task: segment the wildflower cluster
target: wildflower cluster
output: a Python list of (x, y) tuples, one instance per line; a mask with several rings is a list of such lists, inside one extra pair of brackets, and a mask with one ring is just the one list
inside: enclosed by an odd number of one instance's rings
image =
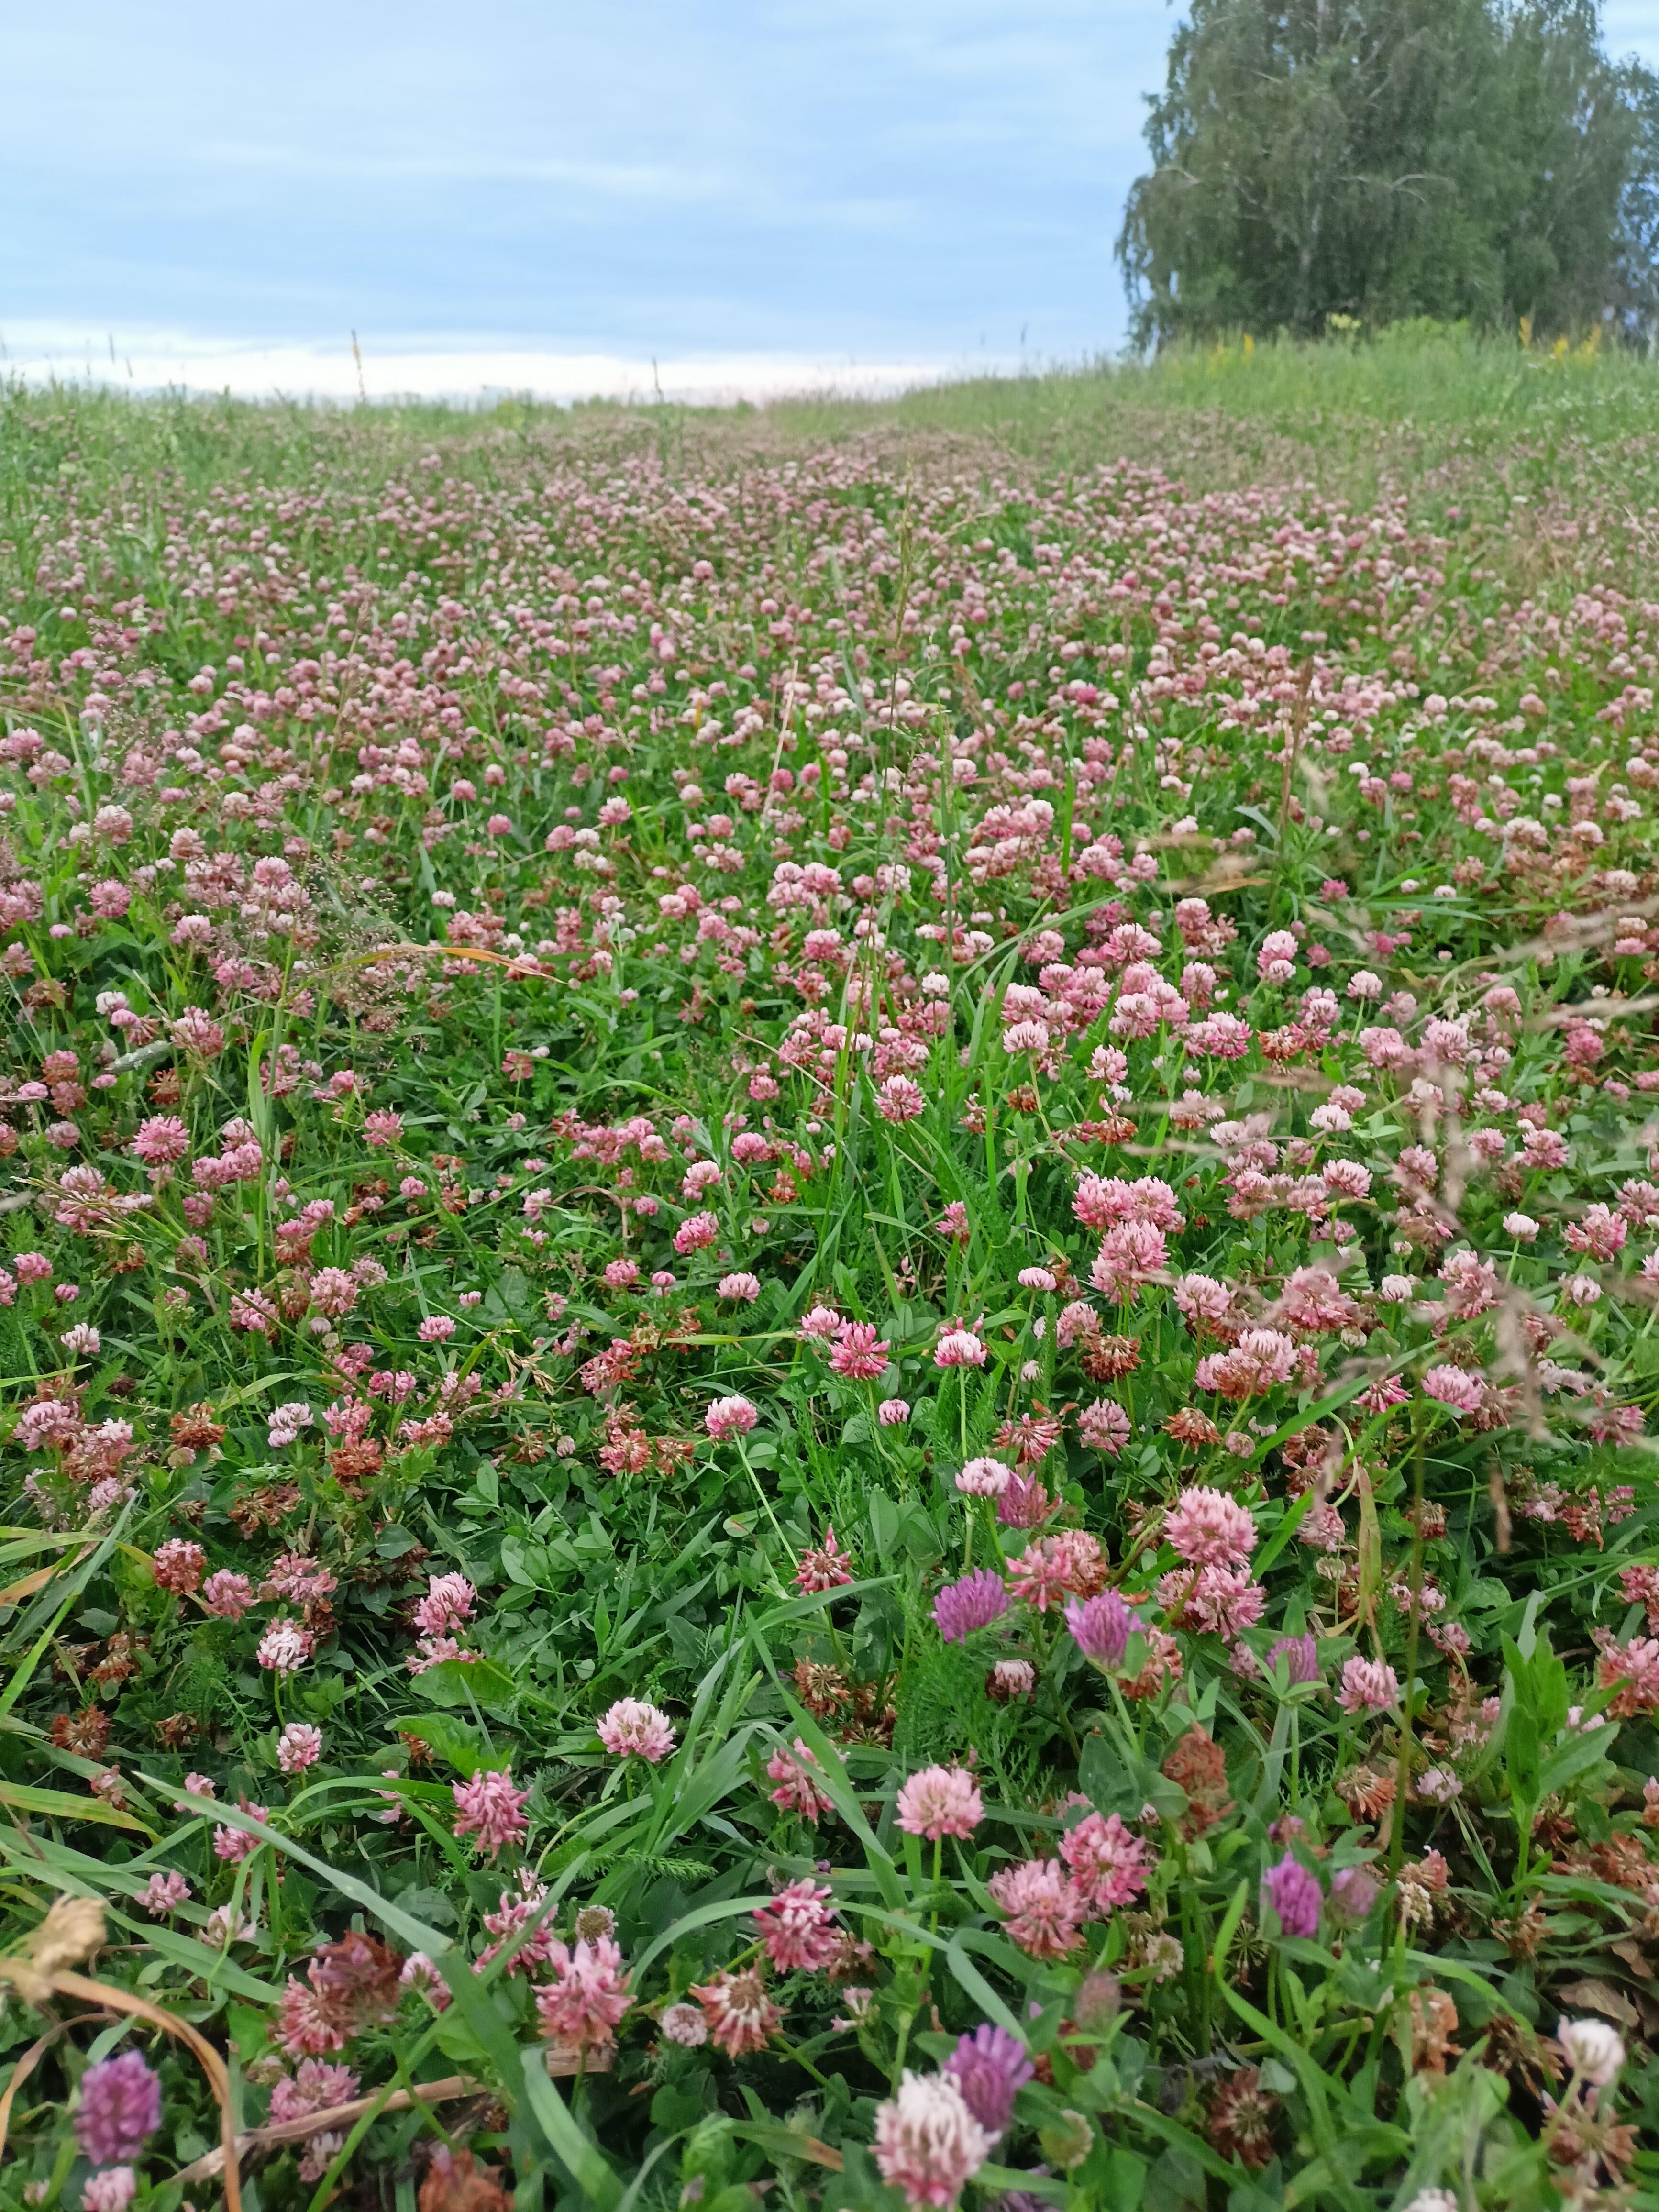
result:
[[(30, 2191), (111, 2212), (200, 2166), (218, 2092), (154, 2006), (237, 2056), (240, 2118), (276, 2192), (335, 2187), (352, 2160), (438, 2212), (501, 2212), (509, 2191), (678, 2170), (686, 2203), (781, 2176), (849, 2205), (1133, 2203), (1591, 2204), (1632, 2186), (1659, 2110), (1659, 1559), (1649, 1430), (1659, 1392), (1659, 890), (1646, 817), (1659, 776), (1659, 606), (1621, 591), (1559, 515), (1548, 584), (1503, 586), (1459, 518), (1265, 488), (1202, 493), (1141, 465), (1023, 483), (845, 445), (787, 459), (716, 446), (672, 477), (645, 438), (507, 450), (482, 430), (428, 448), (342, 430), (327, 472), (118, 483), (65, 461), (0, 623), (0, 1340), (7, 1540), (10, 1912), (97, 1888), (122, 1936), (97, 1972), (145, 2004), (93, 2064), (44, 2044), (15, 2158)], [(410, 2084), (466, 2099), (452, 2141)], [(37, 1945), (19, 2002), (58, 2002)]]

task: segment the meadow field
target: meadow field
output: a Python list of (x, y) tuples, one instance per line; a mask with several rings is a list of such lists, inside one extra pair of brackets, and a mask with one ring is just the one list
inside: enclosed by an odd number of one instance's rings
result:
[(1659, 1402), (1658, 365), (1589, 347), (1521, 349), (1420, 330), (1311, 349), (1238, 343), (1137, 366), (757, 410), (314, 408), (12, 388), (0, 395), (0, 2206), (74, 2212), (901, 2212), (907, 2206), (1143, 2212), (1659, 2206), (1659, 1518), (1649, 1424)]

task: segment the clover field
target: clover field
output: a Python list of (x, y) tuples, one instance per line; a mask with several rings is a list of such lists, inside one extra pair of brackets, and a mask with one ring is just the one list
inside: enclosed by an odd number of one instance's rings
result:
[(1082, 459), (872, 415), (809, 435), (784, 421), (239, 410), (10, 392), (0, 410), (0, 2205), (140, 2212), (520, 2212), (1061, 2205), (1074, 2212), (1659, 2205), (1659, 1522), (1649, 1427), (1659, 1400), (1658, 588), (1616, 451), (1528, 439), (1345, 495), (1297, 464), (1243, 479), (1200, 403)]

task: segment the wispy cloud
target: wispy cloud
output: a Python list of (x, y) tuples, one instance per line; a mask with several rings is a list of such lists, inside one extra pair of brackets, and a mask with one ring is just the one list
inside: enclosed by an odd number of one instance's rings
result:
[(287, 0), (279, 20), (192, 0), (137, 12), (125, 0), (79, 0), (75, 69), (64, 69), (60, 29), (47, 13), (8, 26), (8, 129), (0, 142), (0, 191), (45, 214), (0, 235), (0, 299), (11, 314), (76, 328), (163, 326), (264, 345), (422, 331), (468, 347), (486, 337), (573, 356), (930, 361), (1016, 348), (1022, 327), (1050, 356), (1111, 344), (1124, 320), (1109, 246), (1139, 154), (1142, 91), (1159, 80), (1171, 17), (1158, 0), (611, 0), (589, 9), (495, 0), (487, 38), (444, 0)]
[(708, 199), (733, 193), (741, 187), (738, 176), (660, 164), (631, 163), (554, 156), (418, 149), (380, 151), (325, 145), (209, 142), (186, 149), (185, 160), (211, 168), (362, 183), (403, 183), (413, 180), (482, 185), (540, 185), (641, 198)]
[(930, 383), (968, 368), (1012, 367), (1012, 361), (947, 356), (892, 357), (728, 351), (669, 356), (659, 358), (486, 341), (465, 348), (418, 336), (352, 352), (348, 343), (319, 346), (252, 344), (204, 334), (145, 329), (94, 333), (58, 325), (21, 324), (0, 331), (0, 368), (33, 380), (89, 381), (143, 390), (228, 391), (240, 397), (391, 399), (410, 395), (469, 401), (507, 392), (564, 403), (596, 397), (647, 403), (658, 398), (714, 404), (828, 391), (871, 396)]

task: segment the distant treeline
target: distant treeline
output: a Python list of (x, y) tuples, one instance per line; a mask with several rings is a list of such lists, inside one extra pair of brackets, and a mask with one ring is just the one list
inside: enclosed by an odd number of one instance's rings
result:
[(1132, 187), (1118, 245), (1141, 344), (1243, 331), (1317, 335), (1337, 316), (1371, 326), (1416, 316), (1581, 335), (1597, 326), (1626, 341), (1649, 342), (1659, 320), (1659, 79), (1637, 62), (1608, 59), (1595, 0), (1531, 0), (1513, 8), (1489, 0), (1195, 0), (1171, 43), (1165, 92), (1152, 101), (1146, 134), (1154, 167)]

